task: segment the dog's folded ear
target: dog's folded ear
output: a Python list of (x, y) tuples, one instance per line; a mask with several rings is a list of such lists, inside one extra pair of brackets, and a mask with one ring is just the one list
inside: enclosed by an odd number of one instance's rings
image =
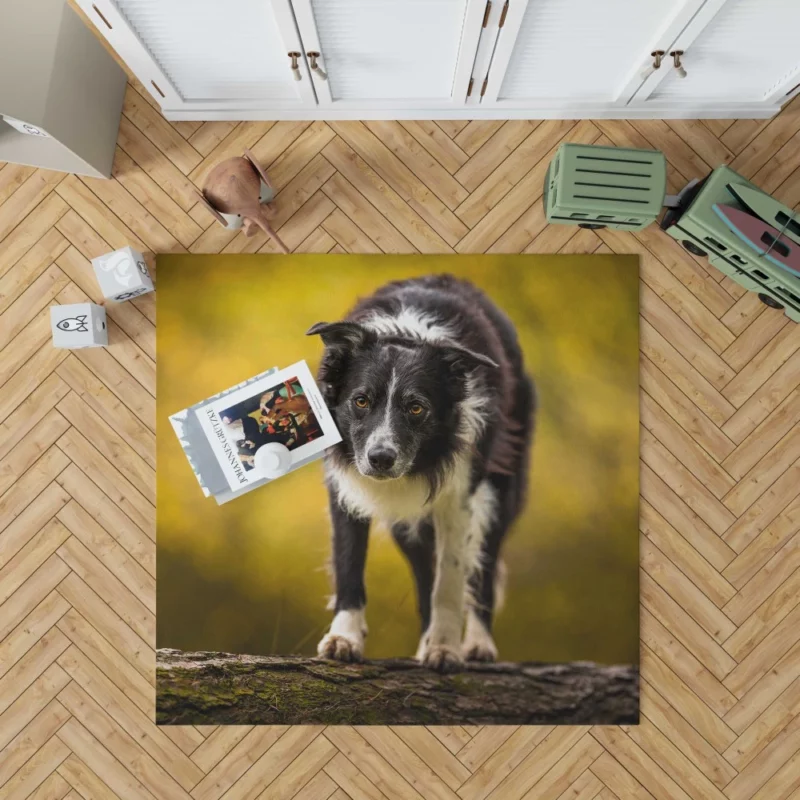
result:
[(358, 323), (345, 321), (333, 323), (319, 322), (307, 330), (306, 335), (320, 335), (325, 345), (333, 347), (345, 347), (356, 348), (362, 346), (372, 340), (376, 339), (376, 334)]
[(445, 361), (452, 370), (462, 373), (465, 373), (480, 366), (487, 367), (493, 369), (499, 369), (500, 365), (488, 356), (473, 351), (456, 345), (446, 345), (440, 347), (443, 351)]
[(325, 402), (332, 407), (337, 404), (340, 388), (345, 377), (348, 366), (355, 352), (367, 344), (378, 340), (374, 332), (355, 322), (344, 321), (332, 323), (322, 322), (314, 324), (305, 335), (320, 335), (326, 348), (321, 360), (318, 378)]

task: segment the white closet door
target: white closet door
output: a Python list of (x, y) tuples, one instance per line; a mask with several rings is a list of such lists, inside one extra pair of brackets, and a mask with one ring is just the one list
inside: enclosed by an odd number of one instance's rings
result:
[(317, 72), (312, 76), (320, 106), (388, 108), (445, 107), (451, 104), (463, 104), (480, 33), (486, 0), (293, 0), (293, 7), (306, 58), (310, 59), (309, 53), (320, 53), (317, 63), (327, 75), (327, 81)]
[(649, 101), (676, 104), (714, 102), (781, 102), (792, 93), (800, 79), (800, 0), (725, 0), (703, 28), (690, 41), (677, 43), (672, 49), (685, 49), (682, 60), (687, 76), (682, 79), (675, 69), (668, 69), (660, 81), (644, 94)]
[(315, 105), (313, 89), (301, 57), (299, 64), (301, 81), (295, 80), (288, 52), (300, 52), (300, 44), (288, 0), (183, 0), (77, 0), (162, 106), (172, 109), (191, 109), (193, 105), (208, 109), (277, 107), (292, 108)]
[(672, 39), (704, 0), (526, 0), (510, 0), (508, 19), (501, 32), (489, 73), (484, 103), (518, 107), (561, 108), (625, 103), (641, 84), (640, 72), (652, 61), (650, 53), (658, 49), (660, 42)]

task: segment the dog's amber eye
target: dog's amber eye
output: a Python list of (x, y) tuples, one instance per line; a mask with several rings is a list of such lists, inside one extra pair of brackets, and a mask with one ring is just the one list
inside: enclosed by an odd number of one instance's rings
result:
[(414, 403), (409, 406), (408, 410), (410, 414), (415, 415), (420, 415), (424, 410), (422, 405), (418, 403)]
[(354, 398), (355, 405), (359, 408), (364, 409), (369, 406), (369, 401), (367, 397), (363, 395), (360, 395)]

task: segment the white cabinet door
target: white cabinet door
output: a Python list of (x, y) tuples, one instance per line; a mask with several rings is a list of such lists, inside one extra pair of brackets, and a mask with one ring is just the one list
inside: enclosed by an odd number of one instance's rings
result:
[(715, 104), (782, 104), (800, 89), (800, 0), (708, 0), (701, 12), (669, 47), (669, 51), (684, 51), (681, 60), (686, 74), (683, 78), (670, 62), (642, 86), (634, 99), (634, 104), (646, 104), (656, 109), (660, 106), (679, 106), (696, 110), (698, 117)]
[(702, 5), (703, 0), (547, 0), (509, 0), (508, 10), (489, 69), (481, 105), (561, 111), (573, 115), (579, 112), (625, 105), (642, 83), (642, 72), (652, 60), (651, 52), (659, 49), (662, 42), (673, 40)]
[(301, 47), (289, 0), (121, 0), (76, 0), (164, 110), (190, 112), (195, 109), (212, 112), (270, 108), (279, 109), (313, 108), (317, 104), (304, 60), (299, 60), (297, 72), (291, 69), (290, 51), (300, 53)]
[(306, 59), (318, 52), (317, 64), (327, 77), (315, 72), (312, 77), (320, 109), (443, 109), (464, 104), (487, 0), (293, 0), (293, 7)]

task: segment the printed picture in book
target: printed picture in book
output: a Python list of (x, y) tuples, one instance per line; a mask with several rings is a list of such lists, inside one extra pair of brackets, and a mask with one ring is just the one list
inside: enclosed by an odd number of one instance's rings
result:
[(157, 720), (162, 724), (635, 724), (638, 720), (638, 541), (639, 533), (638, 258), (634, 256), (174, 256), (160, 261), (158, 356)]
[(222, 410), (220, 417), (222, 425), (229, 437), (235, 441), (238, 456), (245, 470), (252, 470), (255, 465), (255, 452), (261, 445), (271, 442), (282, 444), (291, 450), (310, 442), (322, 435), (322, 430), (310, 405), (304, 389), (298, 378), (294, 376), (260, 394), (250, 397)]

